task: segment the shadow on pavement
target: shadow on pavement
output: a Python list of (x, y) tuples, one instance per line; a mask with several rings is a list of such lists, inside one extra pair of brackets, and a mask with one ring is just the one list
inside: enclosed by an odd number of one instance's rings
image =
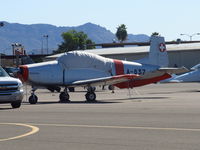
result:
[[(120, 102), (106, 101), (97, 101), (93, 102), (81, 101), (72, 101), (64, 103), (58, 102), (59, 101), (55, 102), (51, 102), (45, 101), (46, 102), (42, 101), (44, 102), (37, 102), (37, 104), (33, 104), (33, 105), (37, 105), (50, 104), (105, 104), (116, 103), (120, 103)], [(30, 102), (23, 102), (23, 105), (32, 105), (28, 103)]]

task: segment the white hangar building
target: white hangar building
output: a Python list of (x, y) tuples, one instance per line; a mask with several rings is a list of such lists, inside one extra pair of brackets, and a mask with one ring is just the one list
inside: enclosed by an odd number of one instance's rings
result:
[[(168, 53), (169, 59), (169, 67), (175, 67), (175, 66), (179, 67), (184, 66), (188, 68), (190, 68), (195, 65), (199, 63), (200, 63), (200, 43), (193, 43), (189, 44), (178, 44), (166, 45)], [(89, 50), (84, 50), (91, 53), (94, 53), (105, 57), (117, 59), (132, 61), (140, 59), (148, 56), (149, 50), (149, 46), (139, 46), (135, 47), (125, 47), (109, 48), (105, 48)], [(45, 60), (53, 60), (60, 56), (62, 54), (56, 54), (58, 55), (54, 55), (46, 57)]]

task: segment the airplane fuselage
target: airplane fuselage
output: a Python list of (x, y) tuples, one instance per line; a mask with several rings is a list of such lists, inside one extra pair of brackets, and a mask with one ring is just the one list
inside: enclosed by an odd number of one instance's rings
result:
[(170, 75), (161, 72), (157, 72), (159, 66), (154, 65), (142, 64), (134, 62), (118, 60), (106, 58), (97, 55), (85, 53), (79, 53), (82, 55), (64, 55), (58, 59), (54, 61), (47, 62), (27, 65), (21, 67), (23, 74), (23, 79), (30, 82), (31, 84), (40, 85), (44, 85), (49, 86), (47, 85), (67, 86), (74, 82), (78, 80), (86, 80), (104, 77), (126, 74), (136, 74), (142, 76), (138, 79), (136, 79), (128, 83), (122, 83), (114, 85), (120, 88), (130, 88), (156, 82), (170, 77)]

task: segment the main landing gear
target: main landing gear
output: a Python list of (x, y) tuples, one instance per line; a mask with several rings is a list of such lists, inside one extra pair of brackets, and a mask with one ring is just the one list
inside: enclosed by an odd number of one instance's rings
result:
[[(87, 89), (87, 93), (85, 95), (86, 101), (92, 103), (92, 102), (96, 102), (96, 95), (94, 91), (95, 91), (95, 88), (93, 87), (88, 87)], [(65, 87), (64, 91), (60, 93), (59, 97), (60, 101), (59, 102), (63, 103), (67, 103), (71, 101), (69, 99), (70, 97), (68, 93), (68, 89), (69, 88)], [(31, 95), (28, 100), (30, 104), (36, 104), (38, 102), (38, 98), (35, 94), (35, 92), (37, 88), (32, 87), (31, 94)]]
[(70, 102), (69, 98), (71, 97), (69, 95), (66, 87), (63, 92), (60, 93), (59, 98), (61, 103), (63, 103)]
[(95, 88), (93, 87), (88, 87), (87, 90), (88, 90), (85, 96), (87, 102), (96, 102), (96, 95), (94, 91), (95, 91)]
[[(85, 96), (87, 102), (96, 102), (96, 94), (94, 93), (95, 89), (94, 87), (88, 87), (87, 90), (87, 92)], [(59, 96), (61, 104), (62, 103), (70, 102), (69, 98), (70, 98), (69, 94), (68, 93), (68, 88), (66, 87), (63, 92), (61, 92)]]

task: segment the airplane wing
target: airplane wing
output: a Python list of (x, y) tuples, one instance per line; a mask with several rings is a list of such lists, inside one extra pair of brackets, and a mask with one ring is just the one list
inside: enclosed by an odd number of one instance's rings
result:
[(189, 71), (187, 68), (183, 67), (179, 68), (159, 68), (158, 71), (159, 71), (171, 74), (180, 74), (185, 73)]
[(105, 85), (111, 85), (123, 82), (129, 81), (136, 78), (138, 78), (141, 76), (134, 74), (126, 74), (122, 75), (112, 76), (107, 77), (92, 79), (87, 80), (83, 80), (77, 81), (70, 83), (67, 84), (68, 87), (85, 86), (90, 86)]

